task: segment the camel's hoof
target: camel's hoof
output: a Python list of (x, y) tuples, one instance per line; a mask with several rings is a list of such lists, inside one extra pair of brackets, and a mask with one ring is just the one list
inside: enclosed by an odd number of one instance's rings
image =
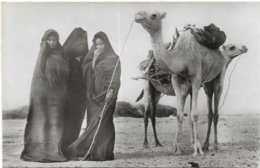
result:
[(174, 155), (179, 156), (181, 156), (183, 153), (179, 147), (178, 148), (176, 144), (173, 148), (174, 154)]
[(159, 141), (155, 143), (155, 147), (163, 147), (163, 145), (161, 145), (161, 143)]
[(155, 144), (155, 147), (163, 147), (163, 144), (162, 146), (159, 142), (159, 144)]
[(209, 151), (208, 146), (207, 147), (205, 146), (201, 149), (206, 152)]
[(176, 150), (178, 151), (174, 152), (174, 155), (176, 156), (180, 156), (184, 153), (180, 150)]
[(149, 148), (150, 147), (148, 143), (149, 142), (144, 142), (143, 147), (145, 149)]
[(200, 142), (195, 142), (193, 146), (194, 146), (194, 151), (193, 156), (197, 156), (198, 154), (203, 155), (204, 155), (204, 151), (203, 153), (202, 148)]
[(174, 155), (179, 156), (180, 156), (184, 153), (179, 149), (178, 148), (175, 152), (174, 150)]
[(195, 152), (194, 151), (193, 156), (198, 156), (199, 155), (203, 156), (204, 154), (204, 152), (201, 152), (197, 153), (199, 152)]
[(209, 144), (205, 142), (203, 148), (202, 147), (203, 151), (209, 151)]
[(214, 143), (214, 150), (218, 151), (219, 149), (218, 144), (216, 143)]
[(196, 150), (193, 154), (193, 156), (197, 156), (198, 154), (198, 152)]

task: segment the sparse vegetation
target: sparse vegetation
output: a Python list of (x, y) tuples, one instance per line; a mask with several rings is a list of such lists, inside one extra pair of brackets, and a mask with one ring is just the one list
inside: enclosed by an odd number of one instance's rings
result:
[(118, 101), (120, 102), (117, 102), (116, 107), (114, 114), (114, 116), (123, 117), (134, 117), (138, 118), (143, 117), (143, 114), (139, 111), (137, 111), (139, 110), (130, 104), (130, 103), (122, 101)]
[(27, 118), (28, 111), (29, 109), (28, 105), (26, 105), (21, 107), (20, 107), (16, 109), (8, 110), (3, 110), (3, 114), (2, 115), (3, 119), (23, 119)]
[[(125, 102), (120, 102), (120, 100), (117, 104), (115, 112), (115, 116), (126, 117), (134, 117), (138, 118), (143, 117), (144, 107), (144, 105), (143, 104), (139, 104), (135, 106), (133, 106), (129, 103)], [(169, 117), (170, 115), (175, 116), (176, 116), (177, 111), (176, 108), (167, 105), (163, 105), (159, 104), (157, 106), (157, 112), (156, 117)]]
[[(127, 102), (122, 101), (118, 101), (116, 105), (116, 109), (114, 113), (114, 116), (117, 117), (130, 117), (141, 118), (143, 117), (144, 105), (140, 104), (134, 106)], [(28, 109), (29, 109), (28, 105), (26, 105), (16, 109), (10, 110), (3, 110), (3, 119), (26, 119), (28, 114)], [(176, 116), (176, 108), (170, 106), (164, 105), (159, 104), (157, 107), (157, 117), (168, 117), (171, 115)]]

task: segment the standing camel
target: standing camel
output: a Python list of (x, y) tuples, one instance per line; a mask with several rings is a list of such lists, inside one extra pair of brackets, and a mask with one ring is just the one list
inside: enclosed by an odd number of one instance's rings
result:
[[(206, 82), (203, 86), (205, 92), (207, 96), (208, 116), (208, 128), (205, 142), (204, 143), (203, 149), (208, 152), (210, 134), (212, 121), (213, 119), (214, 127), (214, 150), (218, 150), (217, 129), (218, 120), (219, 114), (218, 115), (219, 109), (219, 103), (223, 88), (226, 71), (229, 65), (233, 59), (242, 54), (247, 52), (247, 50), (248, 50), (246, 46), (238, 46), (230, 44), (230, 45), (223, 46), (220, 51), (225, 57), (225, 62), (224, 66), (222, 70), (218, 75), (218, 76), (211, 81), (210, 82)], [(214, 113), (212, 109), (212, 104), (213, 94), (214, 96)]]
[(159, 101), (161, 97), (161, 94), (163, 94), (171, 96), (175, 96), (175, 94), (173, 88), (171, 84), (160, 84), (157, 82), (152, 80), (146, 79), (144, 82), (144, 87), (141, 93), (138, 97), (136, 101), (138, 101), (144, 97), (144, 113), (143, 111), (144, 119), (144, 133), (145, 131), (144, 138), (143, 147), (146, 148), (148, 148), (149, 147), (147, 137), (148, 118), (150, 115), (150, 119), (151, 119), (154, 136), (155, 142), (155, 146), (162, 146), (158, 139), (156, 129), (156, 108)]
[[(142, 11), (135, 14), (135, 21), (143, 26), (143, 27), (150, 35), (152, 42), (153, 49), (157, 63), (160, 67), (168, 71), (172, 76), (171, 81), (177, 97), (177, 116), (178, 124), (176, 138), (176, 143), (174, 147), (174, 152), (177, 154), (181, 154), (182, 125), (184, 114), (183, 115), (185, 100), (190, 92), (191, 98), (191, 110), (190, 119), (192, 136), (192, 142), (194, 150), (193, 156), (199, 154), (203, 155), (201, 144), (198, 137), (198, 109), (197, 105), (198, 99), (198, 94), (200, 87), (218, 77), (218, 76), (225, 68), (226, 58), (220, 51), (207, 48), (196, 41), (191, 32), (191, 30), (188, 30), (181, 34), (173, 50), (167, 51), (164, 46), (162, 35), (162, 20), (166, 15), (166, 13), (162, 13), (154, 12), (150, 14), (146, 12)], [(214, 97), (215, 103), (218, 106), (222, 89), (220, 84), (218, 95), (216, 93)]]
[[(212, 121), (214, 117), (214, 126), (215, 136), (214, 147), (217, 151), (217, 134), (218, 106), (214, 105), (214, 114), (212, 108), (212, 102), (213, 94), (220, 94), (218, 87), (223, 87), (223, 81), (226, 70), (231, 61), (238, 56), (248, 51), (245, 46), (238, 46), (231, 44), (225, 46), (223, 45), (221, 49), (221, 53), (225, 56), (226, 60), (225, 67), (227, 68), (223, 68), (223, 72), (220, 73), (216, 78), (211, 81), (206, 83), (203, 87), (208, 99), (208, 129), (206, 139), (203, 148), (204, 150), (208, 150), (210, 133)], [(153, 132), (154, 132), (155, 146), (162, 146), (159, 141), (156, 131), (156, 119), (155, 117), (157, 112), (156, 108), (162, 94), (170, 96), (175, 96), (175, 93), (172, 87), (172, 83), (167, 83), (161, 84), (153, 80), (146, 78), (144, 82), (144, 87), (141, 93), (138, 97), (136, 101), (144, 99), (144, 126), (145, 130), (143, 146), (146, 148), (148, 147), (147, 133), (148, 119), (149, 115), (152, 122)]]

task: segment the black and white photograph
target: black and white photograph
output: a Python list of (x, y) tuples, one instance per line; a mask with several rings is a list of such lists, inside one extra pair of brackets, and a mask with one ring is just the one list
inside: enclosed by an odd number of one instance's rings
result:
[(130, 2), (96, 2), (1, 2), (1, 37), (2, 115), (2, 166), (7, 168), (12, 167), (171, 167), (222, 167), (255, 168), (260, 167), (260, 88), (260, 58), (259, 54), (260, 44), (260, 2), (235, 1), (225, 2), (176, 2), (172, 1)]

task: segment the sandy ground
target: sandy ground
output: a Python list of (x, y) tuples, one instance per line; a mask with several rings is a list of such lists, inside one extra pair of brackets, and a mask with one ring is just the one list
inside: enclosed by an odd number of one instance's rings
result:
[[(189, 162), (196, 162), (202, 167), (258, 167), (259, 163), (259, 159), (260, 131), (259, 127), (260, 115), (226, 115), (220, 116), (218, 129), (219, 133), (219, 150), (215, 151), (212, 146), (213, 140), (212, 135), (211, 138), (209, 151), (203, 156), (192, 157), (193, 152), (190, 143), (190, 132), (188, 122), (188, 118), (185, 118), (184, 124), (183, 145), (183, 150), (184, 152), (182, 156), (175, 156), (172, 150), (175, 139), (176, 127), (177, 121), (175, 117), (161, 118), (157, 118), (157, 124), (158, 136), (164, 147), (155, 147), (151, 125), (149, 122), (148, 137), (150, 148), (144, 150), (142, 145), (143, 141), (143, 119), (139, 118), (116, 118), (114, 119), (116, 130), (115, 159), (114, 161), (95, 162), (96, 161), (72, 161), (61, 163), (41, 163), (25, 162), (19, 159), (22, 148), (25, 120), (3, 120), (3, 166), (6, 167), (190, 167)], [(199, 130), (201, 141), (204, 141), (206, 134), (207, 121), (206, 116), (200, 116), (199, 121)]]

